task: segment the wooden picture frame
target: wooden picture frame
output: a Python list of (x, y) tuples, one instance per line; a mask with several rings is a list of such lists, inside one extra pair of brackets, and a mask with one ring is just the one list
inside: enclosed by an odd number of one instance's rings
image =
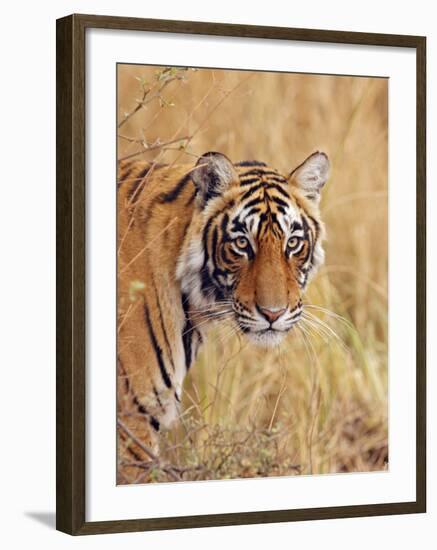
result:
[[(57, 274), (57, 517), (57, 529), (73, 535), (280, 522), (426, 512), (426, 308), (425, 304), (426, 290), (426, 232), (426, 38), (418, 36), (412, 36), (211, 23), (145, 19), (87, 15), (71, 15), (57, 21)], [(88, 28), (112, 29), (267, 39), (407, 48), (416, 51), (416, 81), (417, 91), (416, 122), (417, 265), (417, 274), (416, 439), (416, 499), (408, 502), (221, 514), (90, 522), (86, 521), (85, 444), (86, 409), (85, 392), (86, 244), (85, 221), (86, 196), (85, 181), (86, 152), (85, 147), (85, 35)]]

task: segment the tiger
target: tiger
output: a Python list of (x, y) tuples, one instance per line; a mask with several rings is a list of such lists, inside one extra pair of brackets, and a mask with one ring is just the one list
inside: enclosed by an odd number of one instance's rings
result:
[(134, 463), (158, 458), (160, 431), (169, 429), (180, 415), (183, 382), (214, 323), (232, 322), (241, 334), (255, 344), (266, 347), (278, 345), (300, 320), (303, 308), (303, 296), (308, 284), (324, 261), (323, 241), (326, 234), (319, 207), (321, 190), (329, 178), (330, 164), (325, 152), (315, 151), (286, 176), (262, 161), (246, 160), (234, 163), (221, 152), (206, 152), (194, 164), (164, 164), (134, 160), (120, 161), (117, 181), (118, 259), (117, 301), (118, 305), (118, 440), (120, 460)]

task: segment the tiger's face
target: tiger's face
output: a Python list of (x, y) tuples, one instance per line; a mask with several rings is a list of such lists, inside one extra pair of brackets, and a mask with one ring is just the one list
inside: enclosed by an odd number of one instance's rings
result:
[(326, 154), (316, 152), (286, 177), (264, 164), (256, 161), (244, 162), (234, 165), (225, 156), (218, 153), (208, 153), (200, 159), (191, 175), (197, 190), (196, 205), (191, 232), (188, 237), (188, 244), (179, 264), (183, 293), (188, 295), (192, 304), (200, 310), (209, 306), (218, 319), (231, 316), (240, 330), (254, 342), (264, 345), (277, 345), (286, 333), (299, 321), (302, 311), (302, 297), (308, 282), (323, 261), (323, 226), (319, 218), (318, 203), (321, 189), (328, 177), (329, 163)]

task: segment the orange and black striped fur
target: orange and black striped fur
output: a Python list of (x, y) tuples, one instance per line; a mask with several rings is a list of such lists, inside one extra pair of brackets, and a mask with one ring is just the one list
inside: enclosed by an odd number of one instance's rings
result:
[(212, 323), (230, 319), (251, 341), (261, 345), (276, 345), (299, 320), (302, 309), (302, 296), (308, 282), (323, 260), (322, 242), (324, 231), (318, 208), (320, 190), (328, 178), (329, 163), (325, 153), (315, 152), (287, 176), (259, 161), (245, 161), (235, 164), (221, 153), (207, 153), (194, 165), (164, 165), (142, 162), (121, 162), (119, 167), (118, 212), (118, 353), (119, 381), (118, 385), (120, 458), (132, 461), (148, 459), (147, 451), (157, 452), (157, 435), (161, 429), (169, 427), (178, 416), (183, 380), (192, 365)]

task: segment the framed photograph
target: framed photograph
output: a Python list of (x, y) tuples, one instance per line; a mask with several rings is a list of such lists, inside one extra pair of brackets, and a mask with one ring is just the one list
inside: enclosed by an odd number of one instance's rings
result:
[(57, 529), (73, 535), (425, 512), (426, 506), (425, 276), (426, 42), (424, 37), (82, 15), (72, 15), (57, 21)]

